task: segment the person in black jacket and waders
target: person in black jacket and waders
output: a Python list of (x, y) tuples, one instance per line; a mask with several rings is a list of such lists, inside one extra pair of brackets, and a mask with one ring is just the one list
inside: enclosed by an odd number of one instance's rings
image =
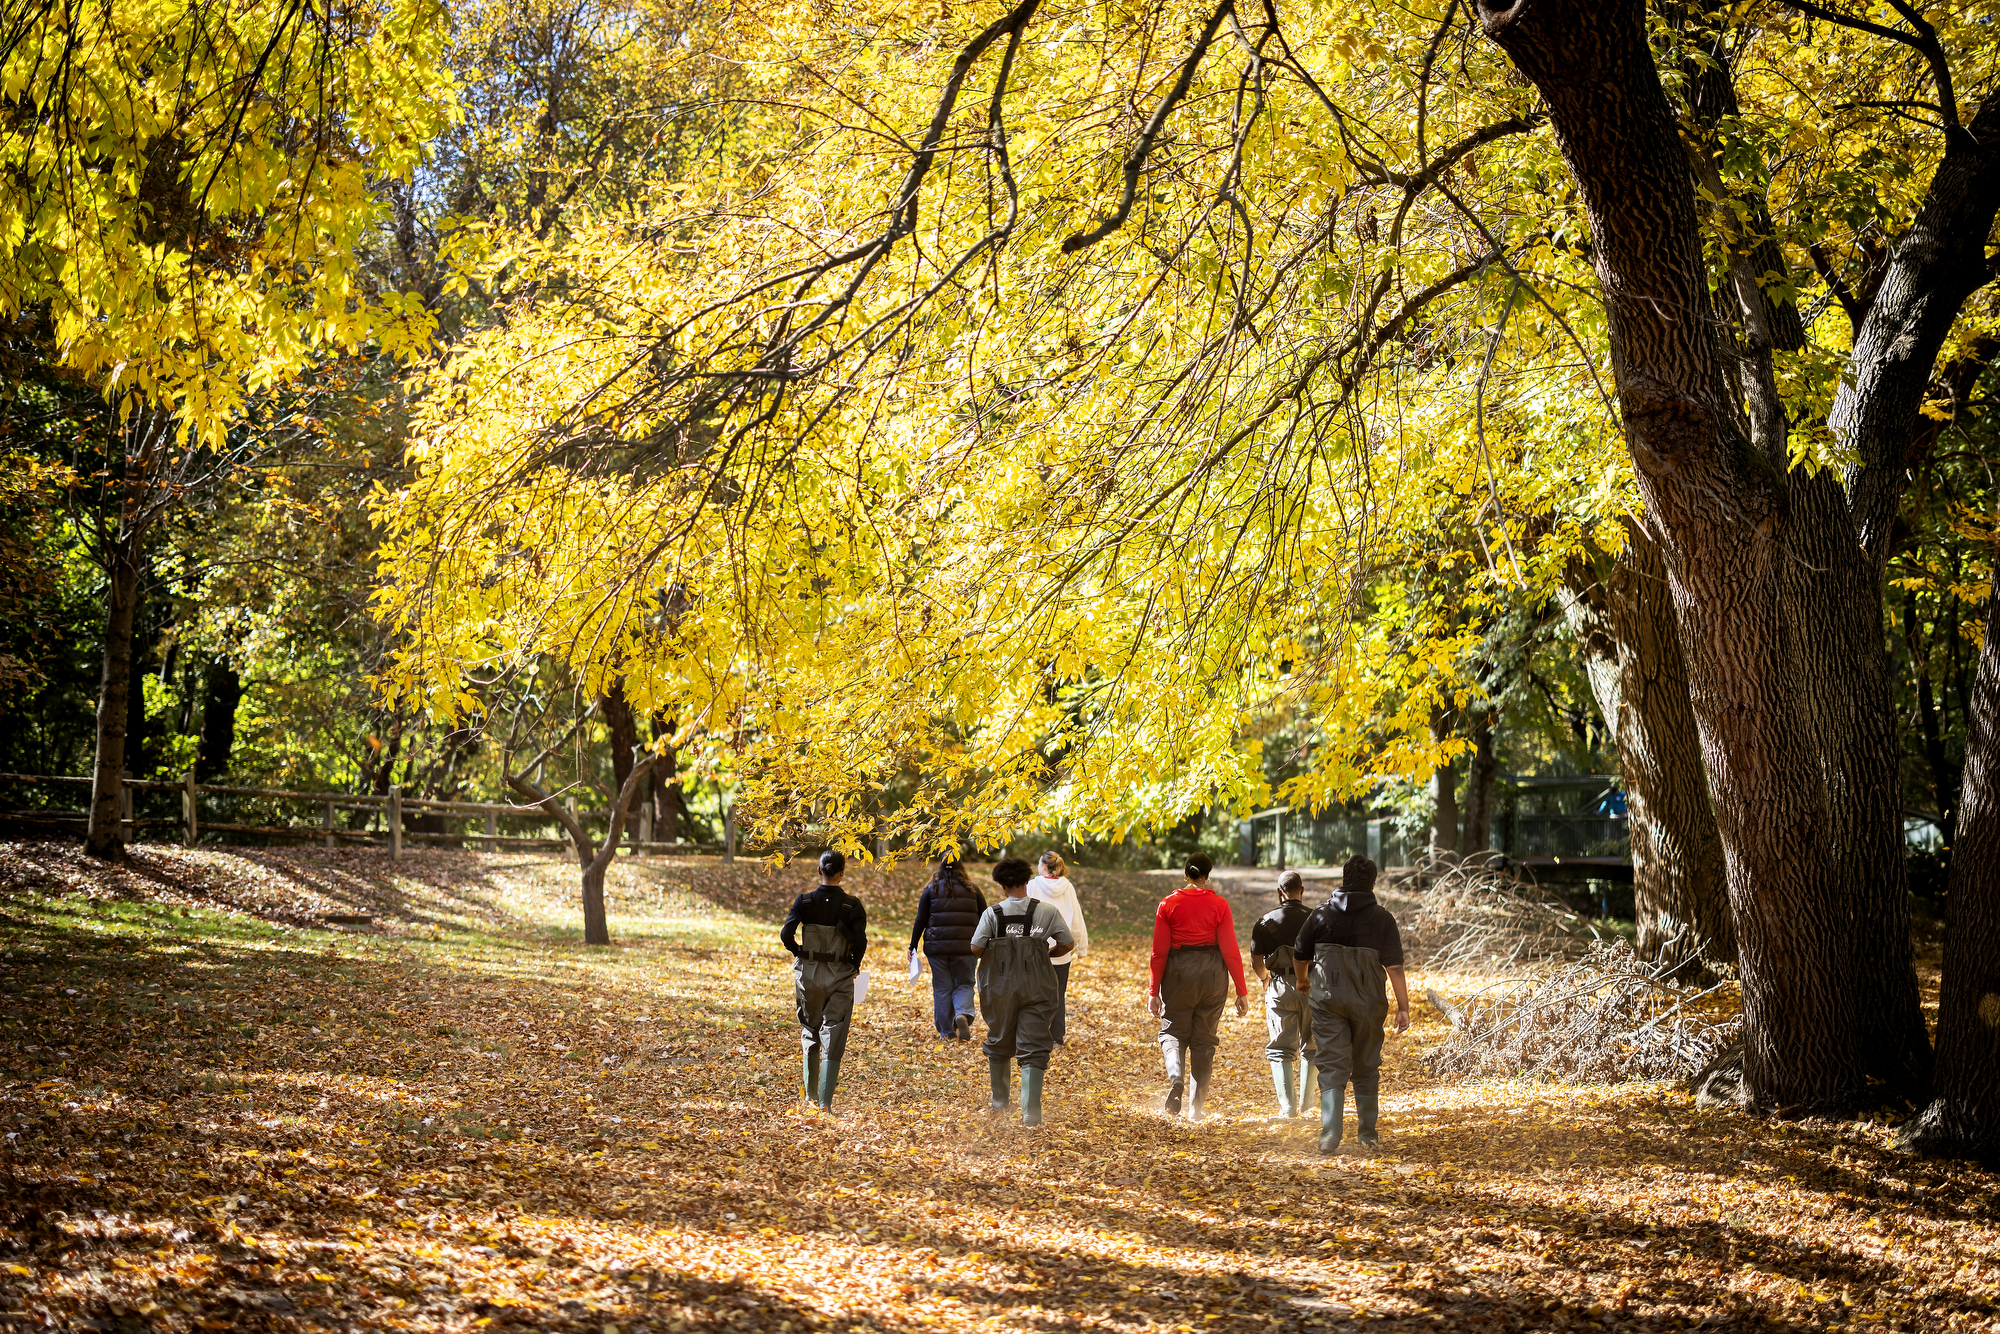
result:
[(1395, 990), (1397, 1033), (1408, 1031), (1410, 1014), (1399, 929), (1392, 916), (1377, 903), (1373, 890), (1378, 868), (1372, 860), (1358, 854), (1344, 863), (1342, 887), (1308, 917), (1294, 945), (1297, 985), (1308, 988), (1320, 1089), (1321, 1129), (1317, 1146), (1324, 1156), (1338, 1152), (1343, 1132), (1345, 1087), (1352, 1078), (1361, 1146), (1371, 1153), (1379, 1148), (1379, 1071), (1387, 1010), (1385, 982)]
[(796, 899), (781, 929), (781, 943), (794, 956), (795, 998), (803, 1052), (803, 1095), (824, 1111), (830, 1111), (849, 1032), (854, 1002), (854, 980), (864, 957), (867, 943), (865, 907), (841, 888), (846, 861), (840, 852), (829, 850), (819, 856), (820, 886)]
[(1295, 1118), (1313, 1104), (1315, 1087), (1314, 1042), (1306, 992), (1296, 983), (1293, 947), (1310, 913), (1303, 903), (1304, 880), (1297, 871), (1287, 871), (1278, 879), (1279, 906), (1258, 920), (1251, 935), (1251, 962), (1263, 988), (1268, 1034), (1267, 1052), (1282, 1118)]
[(1041, 1085), (1053, 1044), (1053, 1025), (1061, 999), (1060, 983), (1050, 953), (1067, 954), (1075, 944), (1063, 913), (1053, 905), (1025, 896), (1032, 869), (1025, 860), (1005, 859), (996, 864), (991, 874), (1007, 896), (983, 913), (970, 945), (978, 959), (979, 1008), (989, 1027), (983, 1048), (989, 1062), (992, 1090), (990, 1113), (998, 1116), (1010, 1110), (1011, 1063), (1019, 1061), (1021, 1081), (1021, 1120), (1028, 1127), (1042, 1124)]

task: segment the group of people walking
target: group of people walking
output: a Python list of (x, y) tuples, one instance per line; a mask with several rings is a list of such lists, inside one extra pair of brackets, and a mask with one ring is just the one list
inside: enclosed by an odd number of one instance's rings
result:
[[(1264, 993), (1269, 1059), (1281, 1117), (1306, 1115), (1317, 1089), (1321, 1153), (1334, 1154), (1343, 1140), (1346, 1088), (1352, 1083), (1359, 1141), (1369, 1150), (1379, 1146), (1379, 1068), (1392, 988), (1397, 1032), (1408, 1030), (1409, 1006), (1399, 928), (1374, 896), (1375, 862), (1359, 855), (1344, 864), (1340, 886), (1318, 909), (1305, 908), (1303, 879), (1295, 870), (1279, 877), (1280, 905), (1254, 924), (1250, 961)], [(931, 969), (935, 1027), (944, 1040), (970, 1041), (976, 1011), (986, 1024), (992, 1114), (1011, 1113), (1014, 1067), (1019, 1066), (1019, 1110), (1024, 1126), (1042, 1122), (1042, 1082), (1052, 1051), (1065, 1043), (1068, 969), (1089, 946), (1082, 910), (1060, 854), (1048, 852), (1035, 869), (1021, 859), (1002, 859), (991, 870), (1001, 895), (990, 906), (955, 858), (944, 859), (920, 897), (909, 945), (913, 981), (921, 958)], [(1248, 1015), (1248, 989), (1229, 902), (1211, 887), (1212, 862), (1197, 854), (1184, 867), (1185, 882), (1157, 909), (1150, 965), (1149, 1010), (1157, 1020), (1167, 1079), (1164, 1113), (1200, 1121), (1210, 1089), (1221, 1015), (1234, 985), (1236, 1014)], [(821, 1109), (830, 1110), (851, 1021), (855, 983), (866, 949), (866, 909), (841, 888), (846, 859), (832, 850), (820, 855), (820, 886), (796, 900), (779, 936), (794, 958), (795, 994), (803, 1051), (803, 1092)]]

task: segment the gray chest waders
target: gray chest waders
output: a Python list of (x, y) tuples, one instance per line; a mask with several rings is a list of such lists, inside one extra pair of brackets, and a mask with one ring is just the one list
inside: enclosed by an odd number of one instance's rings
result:
[[(1040, 1087), (1053, 1045), (1053, 1021), (1060, 998), (1060, 980), (1049, 958), (1049, 936), (1035, 932), (1037, 914), (1035, 901), (1007, 899), (993, 909), (998, 929), (984, 947), (977, 978), (980, 1009), (990, 1031), (982, 1047), (989, 1062), (993, 1096), (991, 1110), (998, 1113), (1008, 1110), (1011, 1060), (1021, 1066), (1023, 1123), (1030, 1125), (1041, 1123)], [(1009, 912), (1009, 906), (1018, 901), (1026, 906), (1023, 912)]]
[(1353, 1082), (1360, 1138), (1365, 1146), (1376, 1143), (1379, 1106), (1379, 1070), (1388, 1008), (1386, 972), (1376, 950), (1326, 943), (1317, 946), (1311, 970), (1310, 1007), (1320, 1085), (1322, 1123), (1319, 1146), (1323, 1155), (1337, 1151), (1342, 1136), (1344, 1112), (1342, 1102), (1347, 1082)]
[(1290, 945), (1281, 945), (1265, 958), (1271, 979), (1264, 992), (1268, 1040), (1265, 1054), (1270, 1063), (1281, 1116), (1293, 1119), (1314, 1102), (1316, 1081), (1312, 1058), (1315, 1046), (1307, 997), (1296, 985), (1294, 951)]
[(803, 1052), (803, 1090), (807, 1099), (829, 1109), (848, 1037), (854, 1003), (853, 987), (856, 970), (846, 961), (854, 946), (837, 926), (804, 923), (796, 936), (801, 955), (794, 958), (795, 998)]
[(1163, 1011), (1159, 1038), (1168, 1079), (1168, 1089), (1162, 1108), (1170, 1116), (1179, 1116), (1189, 1080), (1194, 1086), (1188, 1104), (1191, 1119), (1201, 1119), (1211, 1075), (1220, 1019), (1229, 994), (1230, 977), (1219, 943), (1200, 946), (1181, 946), (1170, 950), (1159, 988)]

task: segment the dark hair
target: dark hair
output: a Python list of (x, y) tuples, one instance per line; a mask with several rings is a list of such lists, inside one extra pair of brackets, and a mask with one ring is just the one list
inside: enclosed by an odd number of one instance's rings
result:
[(1278, 888), (1281, 894), (1302, 893), (1304, 888), (1303, 876), (1295, 870), (1288, 870), (1282, 874), (1278, 882)]
[(822, 876), (836, 876), (844, 873), (846, 866), (846, 860), (843, 854), (836, 850), (828, 849), (819, 856), (819, 869)]
[(962, 863), (956, 855), (948, 855), (939, 859), (936, 870), (929, 883), (931, 887), (941, 885), (963, 890), (969, 890)]
[(1378, 874), (1377, 863), (1363, 855), (1357, 854), (1348, 859), (1343, 865), (1342, 890), (1349, 893), (1355, 892), (1372, 891)]
[(1190, 881), (1199, 881), (1208, 877), (1214, 868), (1210, 858), (1203, 854), (1197, 853), (1190, 856), (1184, 867), (1184, 873)]
[(1018, 888), (1026, 885), (1032, 876), (1032, 869), (1027, 861), (1017, 858), (1007, 858), (996, 863), (992, 871), (993, 880), (1004, 888)]

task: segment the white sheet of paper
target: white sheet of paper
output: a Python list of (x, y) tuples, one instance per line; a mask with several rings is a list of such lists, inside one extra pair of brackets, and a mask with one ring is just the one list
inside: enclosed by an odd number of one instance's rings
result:
[(862, 970), (855, 975), (853, 992), (854, 1003), (858, 1005), (864, 1000), (868, 987), (870, 975), (867, 970)]
[(909, 954), (909, 968), (908, 981), (913, 984), (919, 979), (923, 970), (923, 957), (919, 951), (911, 950)]

